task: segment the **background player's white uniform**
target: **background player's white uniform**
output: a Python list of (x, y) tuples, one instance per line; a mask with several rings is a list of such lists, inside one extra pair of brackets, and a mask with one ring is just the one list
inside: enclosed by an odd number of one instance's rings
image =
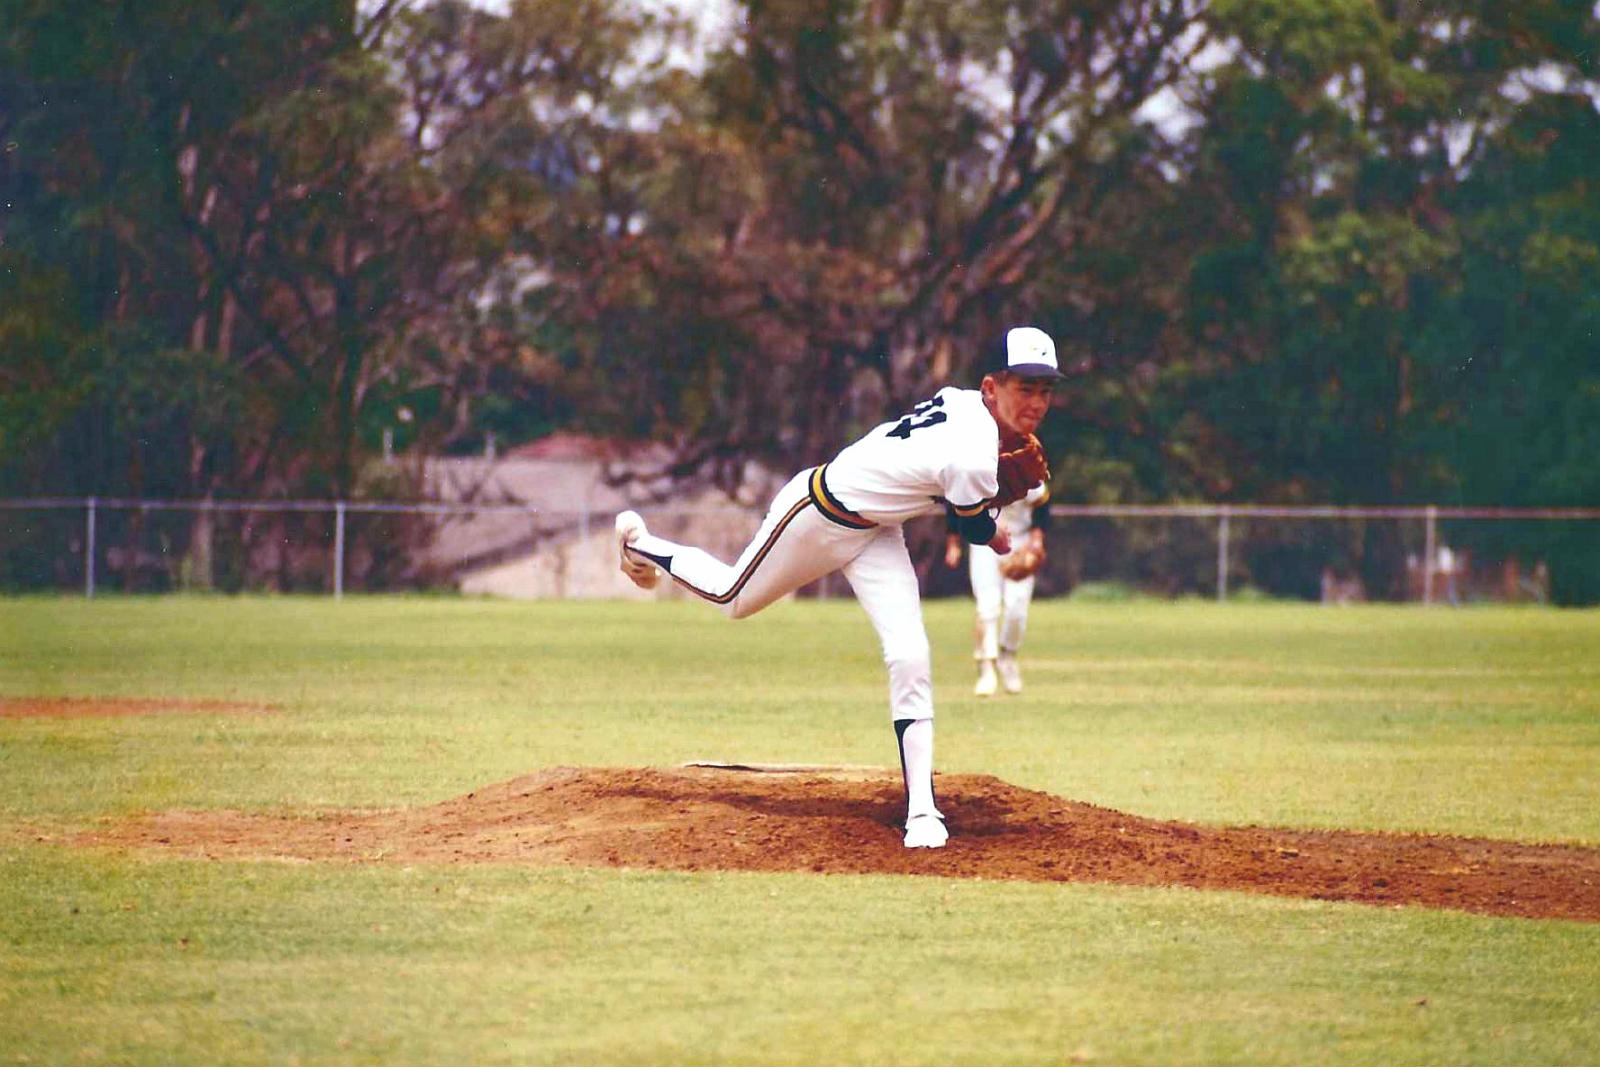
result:
[[(1020, 677), (1014, 661), (1026, 631), (1028, 614), (1036, 578), (1035, 573), (1019, 579), (1006, 578), (1002, 572), (1000, 556), (985, 545), (972, 545), (968, 547), (969, 578), (975, 602), (976, 618), (974, 658), (981, 663), (995, 664), (1007, 661), (1006, 688), (1011, 691), (1020, 691)], [(1010, 533), (1013, 544), (1022, 545), (1033, 527), (1035, 510), (1049, 501), (1049, 487), (1040, 484), (1024, 498), (1001, 509), (997, 522)], [(984, 695), (993, 692), (993, 683), (981, 674), (978, 691)]]

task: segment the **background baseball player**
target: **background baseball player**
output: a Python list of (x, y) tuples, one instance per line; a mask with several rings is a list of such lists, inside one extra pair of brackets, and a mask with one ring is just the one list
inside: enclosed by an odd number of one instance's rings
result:
[(948, 835), (933, 795), (933, 706), (929, 644), (923, 623), (918, 580), (907, 551), (902, 526), (907, 520), (948, 508), (961, 538), (1005, 555), (1011, 548), (1010, 534), (995, 521), (999, 510), (1048, 480), (1048, 467), (1034, 432), (1048, 410), (1058, 370), (1054, 341), (1040, 329), (1019, 326), (1008, 331), (990, 354), (979, 390), (946, 387), (902, 417), (878, 426), (825, 464), (799, 472), (778, 492), (753, 540), (731, 567), (701, 550), (650, 535), (638, 513), (626, 510), (615, 519), (621, 569), (637, 586), (653, 589), (662, 572), (735, 619), (744, 618), (806, 584), (834, 571), (843, 572), (878, 633), (888, 671), (890, 708), (899, 747), (907, 798), (906, 847), (942, 847)]
[[(1001, 685), (1009, 693), (1020, 693), (1023, 686), (1018, 655), (1025, 632), (1037, 572), (1046, 559), (1045, 534), (1049, 525), (1049, 486), (1041, 485), (1030, 491), (1025, 498), (1001, 509), (997, 522), (1010, 536), (1013, 551), (1001, 557), (985, 545), (972, 545), (969, 554), (969, 577), (976, 608), (975, 651), (979, 674), (973, 692), (980, 697), (993, 696)], [(952, 568), (960, 563), (963, 541), (953, 529), (947, 537), (945, 563)]]

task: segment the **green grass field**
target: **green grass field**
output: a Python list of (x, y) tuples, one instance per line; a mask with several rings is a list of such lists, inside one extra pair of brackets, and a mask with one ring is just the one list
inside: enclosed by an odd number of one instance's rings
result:
[[(0, 600), (0, 696), (184, 697), (272, 703), (280, 714), (0, 720), (0, 1063), (61, 1064), (1583, 1064), (1600, 1062), (1600, 926), (1181, 890), (870, 877), (187, 860), (79, 849), (58, 842), (74, 831), (140, 811), (173, 808), (317, 809), (422, 805), (552, 765), (671, 765), (691, 759), (893, 764), (883, 673), (870, 627), (852, 602), (791, 603), (736, 625), (698, 604), (518, 604), (445, 598)], [(1143, 815), (1211, 823), (1417, 831), (1600, 845), (1600, 612), (1041, 601), (1033, 608), (1024, 696), (984, 702), (969, 697), (969, 603), (929, 604), (939, 707), (939, 769), (978, 773)]]

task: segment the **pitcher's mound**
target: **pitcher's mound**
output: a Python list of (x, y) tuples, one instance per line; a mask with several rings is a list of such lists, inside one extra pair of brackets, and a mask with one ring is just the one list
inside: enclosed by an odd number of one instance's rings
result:
[(1200, 826), (1142, 818), (1013, 786), (988, 775), (940, 775), (935, 785), (952, 837), (943, 850), (907, 850), (901, 845), (902, 789), (898, 771), (806, 766), (698, 766), (669, 769), (561, 769), (515, 779), (432, 806), (414, 809), (291, 816), (233, 812), (165, 812), (85, 834), (85, 844), (167, 849), (211, 857), (271, 857), (312, 861), (570, 864), (697, 870), (809, 871), (1192, 887), (1377, 904), (1451, 908), (1491, 914), (1600, 921), (1600, 849), (1446, 837)]

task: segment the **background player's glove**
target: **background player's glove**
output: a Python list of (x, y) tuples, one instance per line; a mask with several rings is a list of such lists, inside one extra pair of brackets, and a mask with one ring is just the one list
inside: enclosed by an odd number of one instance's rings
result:
[(998, 491), (990, 503), (994, 506), (1003, 507), (1026, 496), (1033, 487), (1049, 480), (1050, 472), (1041, 444), (1036, 436), (1029, 434), (1023, 440), (1010, 442), (1002, 441), (997, 470)]
[(1037, 573), (1045, 561), (1045, 551), (1030, 544), (1024, 544), (1005, 555), (999, 557), (999, 569), (1004, 578), (1015, 581), (1024, 579)]

